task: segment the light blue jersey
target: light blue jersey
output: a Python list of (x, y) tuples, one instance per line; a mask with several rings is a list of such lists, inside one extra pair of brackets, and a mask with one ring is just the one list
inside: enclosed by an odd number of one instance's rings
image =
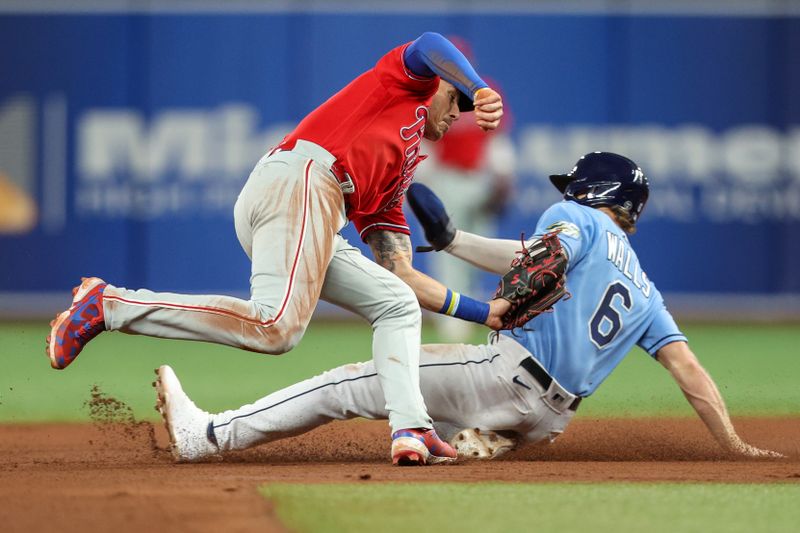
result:
[(526, 347), (544, 367), (565, 389), (579, 396), (589, 396), (601, 384), (635, 344), (654, 356), (661, 347), (672, 342), (686, 340), (665, 306), (662, 296), (643, 271), (624, 231), (607, 215), (599, 210), (570, 201), (563, 201), (550, 207), (539, 219), (535, 234), (539, 236), (555, 229), (561, 229), (559, 236), (569, 258), (566, 287), (573, 297), (557, 302), (552, 313), (546, 313), (532, 320), (525, 326), (507, 334)]

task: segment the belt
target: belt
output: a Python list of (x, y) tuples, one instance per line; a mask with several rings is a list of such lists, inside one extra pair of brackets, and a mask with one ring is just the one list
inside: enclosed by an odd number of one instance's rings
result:
[(283, 145), (276, 146), (269, 154), (270, 155), (283, 151), (293, 151), (314, 160), (319, 163), (324, 167), (328, 168), (339, 184), (341, 190), (344, 195), (349, 195), (355, 193), (355, 186), (351, 177), (341, 164), (333, 155), (324, 148), (312, 142), (298, 139), (293, 143), (287, 143)]
[[(521, 361), (520, 365), (541, 385), (543, 389), (548, 390), (553, 381), (553, 379), (544, 368), (539, 365), (532, 357), (526, 357)], [(572, 411), (576, 411), (582, 399), (581, 397), (576, 397), (574, 401), (567, 408)]]
[(330, 166), (330, 170), (339, 183), (340, 188), (343, 194), (347, 195), (355, 193), (355, 186), (351, 177), (337, 160)]

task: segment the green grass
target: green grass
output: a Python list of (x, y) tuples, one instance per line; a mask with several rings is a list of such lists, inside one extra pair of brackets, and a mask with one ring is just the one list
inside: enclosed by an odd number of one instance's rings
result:
[(154, 369), (163, 364), (169, 364), (175, 369), (186, 390), (199, 406), (211, 411), (219, 411), (250, 403), (261, 396), (337, 365), (371, 358), (371, 329), (365, 324), (313, 324), (298, 349), (279, 357), (251, 353), (228, 347), (205, 343), (167, 340), (112, 333), (98, 336), (71, 366), (61, 371), (52, 370), (44, 351), (44, 340), (49, 331), (46, 323), (0, 323), (0, 350), (4, 367), (0, 376), (0, 421), (73, 421), (88, 420), (88, 411), (83, 405), (90, 397), (90, 389), (96, 384), (104, 392), (127, 403), (139, 419), (158, 419), (154, 408), (155, 398), (151, 383), (155, 378)]
[[(755, 416), (800, 415), (800, 398), (796, 383), (800, 370), (800, 326), (796, 325), (688, 325), (681, 327), (689, 340), (690, 346), (717, 384), (733, 416)], [(693, 416), (693, 411), (666, 370), (642, 350), (635, 348), (600, 387), (592, 397), (581, 405), (580, 416), (607, 416), (610, 412), (622, 416)]]
[[(800, 485), (634, 484), (512, 484), (508, 483), (384, 484), (363, 482), (333, 485), (268, 485), (261, 489), (275, 504), (280, 520), (294, 531), (404, 531), (417, 527), (430, 531), (489, 532), (498, 531), (567, 531), (618, 532), (795, 531), (800, 517), (796, 503), (800, 497)], [(0, 323), (0, 422), (73, 421), (89, 419), (85, 405), (93, 385), (130, 405), (138, 419), (154, 419), (153, 369), (166, 362), (175, 368), (189, 393), (201, 407), (213, 411), (233, 408), (328, 368), (370, 358), (371, 332), (366, 324), (314, 322), (296, 351), (280, 357), (264, 356), (215, 345), (146, 338), (115, 333), (100, 335), (71, 367), (64, 371), (52, 371), (43, 352), (47, 323)], [(692, 326), (684, 327), (693, 348), (718, 383), (733, 415), (800, 415), (800, 395), (796, 394), (800, 363), (795, 346), (800, 345), (800, 329), (796, 326)], [(583, 403), (577, 417), (692, 415), (692, 411), (664, 369), (637, 348), (591, 398)], [(436, 342), (428, 329), (423, 340)], [(476, 335), (471, 341), (481, 343), (486, 335)]]
[(366, 482), (348, 485), (314, 484), (303, 485), (277, 484), (261, 487), (262, 494), (275, 504), (278, 517), (288, 529), (299, 532), (338, 531), (405, 532), (410, 530), (471, 532), (544, 531), (639, 532), (658, 533), (723, 531), (727, 533), (796, 531), (800, 516), (797, 502), (800, 497), (800, 485), (660, 484), (543, 484), (487, 483), (381, 484)]
[[(72, 366), (63, 371), (51, 370), (44, 354), (44, 339), (49, 329), (45, 322), (0, 323), (0, 421), (88, 420), (88, 413), (83, 405), (95, 383), (103, 391), (129, 404), (138, 418), (155, 419), (153, 391), (149, 384), (154, 378), (153, 369), (166, 362), (175, 368), (187, 391), (201, 407), (213, 411), (235, 408), (273, 391), (337, 365), (370, 358), (371, 332), (367, 324), (313, 322), (301, 344), (293, 352), (279, 357), (260, 355), (205, 343), (171, 341), (112, 333), (99, 336)], [(800, 345), (800, 329), (796, 326), (686, 326), (685, 330), (695, 351), (716, 380), (734, 415), (800, 415), (800, 395), (796, 394), (800, 363), (795, 346)], [(641, 416), (691, 416), (692, 412), (682, 395), (661, 366), (636, 348), (594, 396), (582, 404), (578, 417)], [(426, 329), (425, 342), (436, 342), (435, 337)], [(482, 342), (486, 335), (476, 334), (474, 342)]]

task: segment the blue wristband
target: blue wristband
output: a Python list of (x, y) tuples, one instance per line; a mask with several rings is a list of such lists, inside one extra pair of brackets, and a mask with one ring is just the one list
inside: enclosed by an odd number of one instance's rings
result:
[(444, 304), (438, 313), (445, 314), (469, 321), (484, 324), (488, 317), (490, 308), (488, 303), (475, 300), (471, 298), (448, 289)]

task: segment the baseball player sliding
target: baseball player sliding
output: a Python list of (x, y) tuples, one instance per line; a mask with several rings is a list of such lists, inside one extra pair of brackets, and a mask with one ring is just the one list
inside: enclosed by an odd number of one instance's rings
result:
[[(409, 230), (401, 208), (404, 194), (424, 156), (420, 154), (421, 139), (439, 140), (464, 109), (474, 109), (475, 126), (489, 131), (498, 128), (503, 112), (502, 98), (481, 79), (465, 57), (440, 34), (426, 33), (414, 41), (391, 50), (369, 69), (316, 109), (255, 166), (234, 207), (235, 234), (252, 262), (251, 299), (246, 301), (226, 296), (162, 293), (116, 287), (98, 278), (88, 278), (75, 290), (72, 306), (54, 319), (46, 350), (54, 368), (64, 369), (93, 337), (106, 330), (159, 337), (214, 342), (262, 353), (283, 354), (299, 343), (319, 298), (355, 312), (371, 323), (374, 333), (373, 360), (381, 404), (393, 430), (392, 455), (394, 464), (421, 464), (452, 461), (457, 453), (437, 436), (420, 391), (419, 370), (421, 315), (419, 306), (496, 327), (509, 304), (505, 301), (479, 302), (453, 292), (412, 268)], [(366, 259), (338, 233), (348, 220), (353, 222), (383, 268)], [(169, 381), (163, 381), (162, 394), (168, 399), (171, 393)], [(169, 423), (176, 415), (167, 407), (163, 414)]]
[[(746, 444), (735, 432), (718, 388), (696, 358), (667, 309), (657, 288), (644, 272), (629, 240), (649, 196), (649, 182), (642, 171), (632, 160), (616, 154), (595, 152), (582, 157), (570, 173), (550, 177), (565, 199), (544, 212), (527, 247), (535, 248), (543, 241), (558, 241), (566, 255), (566, 283), (572, 297), (559, 301), (552, 313), (540, 314), (526, 326), (490, 335), (488, 344), (478, 346), (455, 344), (422, 346), (420, 366), (421, 390), (440, 434), (454, 445), (462, 456), (495, 457), (517, 444), (552, 440), (563, 432), (584, 398), (591, 395), (635, 344), (665, 366), (718, 443), (729, 452), (751, 457), (780, 457), (777, 453)], [(158, 405), (173, 415), (166, 420), (178, 460), (194, 461), (301, 433), (332, 420), (359, 417), (381, 419), (390, 414), (384, 404), (379, 375), (373, 362), (342, 366), (269, 395), (239, 409), (212, 415), (197, 408), (184, 392), (172, 368), (163, 365), (157, 372)], [(424, 185), (414, 184), (407, 195), (433, 246), (492, 273), (505, 274), (519, 253), (520, 242), (486, 238), (454, 229), (440, 200)], [(522, 273), (512, 268), (513, 277)]]

